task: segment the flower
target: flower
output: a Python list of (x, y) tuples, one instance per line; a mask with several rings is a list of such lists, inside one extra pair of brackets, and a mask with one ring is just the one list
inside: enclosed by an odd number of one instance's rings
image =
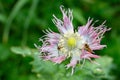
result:
[(73, 21), (72, 11), (70, 9), (66, 10), (62, 7), (64, 6), (60, 6), (60, 9), (63, 15), (63, 20), (58, 19), (55, 15), (53, 15), (54, 19), (52, 20), (53, 22), (57, 27), (60, 33), (53, 32), (52, 30), (46, 30), (46, 34), (43, 39), (41, 37), (40, 39), (43, 43), (43, 44), (39, 49), (42, 54), (42, 57), (43, 59), (52, 61), (52, 62), (60, 64), (60, 63), (69, 58), (71, 59), (69, 64), (66, 65), (67, 69), (68, 68), (72, 67), (72, 73), (73, 75), (73, 71), (77, 63), (83, 60), (87, 59), (91, 61), (91, 58), (99, 58), (99, 56), (94, 54), (94, 50), (99, 50), (105, 47), (106, 47), (106, 45), (102, 45), (100, 44), (102, 37), (103, 39), (103, 35), (106, 31), (110, 30), (110, 28), (108, 29), (105, 27), (104, 22), (100, 25), (97, 27), (92, 27), (95, 25), (91, 22), (94, 20), (89, 18), (87, 24), (83, 26), (79, 27), (78, 26), (78, 31), (75, 31), (73, 28), (72, 19)]

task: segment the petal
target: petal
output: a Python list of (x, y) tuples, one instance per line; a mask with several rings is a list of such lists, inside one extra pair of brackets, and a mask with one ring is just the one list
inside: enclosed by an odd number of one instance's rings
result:
[(40, 49), (41, 52), (45, 52), (54, 53), (58, 53), (57, 46), (58, 45), (45, 45), (47, 46), (42, 46)]
[(58, 44), (60, 36), (62, 36), (60, 34), (54, 32), (47, 34), (47, 36), (46, 41), (50, 43), (51, 45), (56, 44)]
[(72, 67), (72, 70), (71, 75), (73, 75), (75, 66), (76, 66), (78, 60), (74, 59), (71, 59), (70, 63), (66, 65), (67, 69), (71, 67)]
[(69, 64), (65, 65), (67, 66), (67, 69), (71, 67), (75, 68), (74, 67), (76, 66), (77, 62), (77, 60), (76, 59), (72, 59)]
[(97, 50), (101, 49), (107, 45), (100, 45), (101, 40), (103, 37), (103, 35), (105, 32), (111, 30), (109, 29), (111, 28), (107, 29), (104, 24), (106, 22), (103, 22), (100, 26), (96, 27), (93, 27), (93, 24), (91, 24), (92, 22), (92, 20), (88, 20), (87, 24), (85, 26), (79, 27), (78, 32), (82, 37), (83, 35), (84, 40), (85, 40), (92, 50)]
[(86, 54), (81, 57), (82, 58), (86, 58), (84, 59), (93, 58), (99, 58), (99, 56), (98, 55), (90, 54)]
[(80, 57), (83, 58), (87, 59), (92, 58), (99, 58), (99, 56), (91, 53), (87, 51), (83, 50), (82, 49), (82, 53)]
[(67, 64), (67, 68), (72, 67), (73, 69), (76, 65), (79, 60), (80, 62), (80, 57), (81, 51), (77, 49), (78, 50), (74, 50), (70, 53), (72, 53), (72, 58), (69, 64)]
[(66, 57), (64, 56), (58, 56), (60, 57), (51, 58), (51, 61), (59, 64), (63, 61), (64, 61)]
[(88, 21), (86, 25), (84, 26), (79, 27), (78, 29), (78, 33), (81, 35), (87, 35), (88, 34), (88, 30), (93, 20), (88, 19)]
[(93, 50), (99, 50), (104, 48), (105, 47), (107, 46), (105, 45), (101, 45), (97, 44), (99, 45), (90, 45), (90, 48)]
[(73, 15), (72, 17), (72, 12), (69, 8), (68, 11), (65, 11), (65, 8), (64, 10), (62, 5), (60, 8), (63, 15), (63, 21), (62, 21), (59, 19), (54, 15), (53, 14), (54, 19), (52, 20), (53, 22), (57, 27), (60, 32), (64, 34), (68, 32), (74, 33), (72, 32), (74, 32), (72, 23)]

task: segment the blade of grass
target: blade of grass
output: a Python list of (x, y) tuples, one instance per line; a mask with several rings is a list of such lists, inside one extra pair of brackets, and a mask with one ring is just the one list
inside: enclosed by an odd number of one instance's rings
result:
[(10, 14), (5, 24), (5, 26), (3, 34), (3, 43), (7, 43), (8, 41), (8, 40), (10, 29), (11, 24), (13, 20), (22, 7), (26, 4), (28, 0), (18, 0), (18, 1), (13, 8), (13, 9)]
[(30, 22), (34, 14), (36, 8), (39, 0), (33, 0), (32, 3), (31, 7), (30, 8), (29, 13), (24, 24), (23, 38), (22, 41), (22, 46), (25, 46), (27, 42), (28, 29), (30, 24)]

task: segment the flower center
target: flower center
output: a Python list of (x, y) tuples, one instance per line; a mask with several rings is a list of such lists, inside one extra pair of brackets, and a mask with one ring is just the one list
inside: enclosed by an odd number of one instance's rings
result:
[(76, 39), (74, 37), (70, 37), (69, 39), (68, 37), (67, 43), (69, 47), (75, 47), (76, 45)]
[(66, 57), (74, 56), (72, 55), (77, 56), (80, 57), (77, 55), (80, 55), (81, 51), (79, 50), (83, 49), (86, 42), (83, 38), (84, 37), (80, 36), (77, 32), (75, 33), (71, 33), (73, 34), (69, 33), (65, 34), (62, 36), (61, 37), (58, 44), (58, 49), (59, 53), (65, 54), (68, 56)]

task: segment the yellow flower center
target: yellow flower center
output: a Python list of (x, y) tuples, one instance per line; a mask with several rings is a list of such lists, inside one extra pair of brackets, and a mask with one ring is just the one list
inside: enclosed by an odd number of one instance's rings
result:
[(76, 39), (73, 37), (69, 37), (71, 38), (68, 38), (67, 42), (68, 46), (73, 47), (77, 46), (76, 45)]

